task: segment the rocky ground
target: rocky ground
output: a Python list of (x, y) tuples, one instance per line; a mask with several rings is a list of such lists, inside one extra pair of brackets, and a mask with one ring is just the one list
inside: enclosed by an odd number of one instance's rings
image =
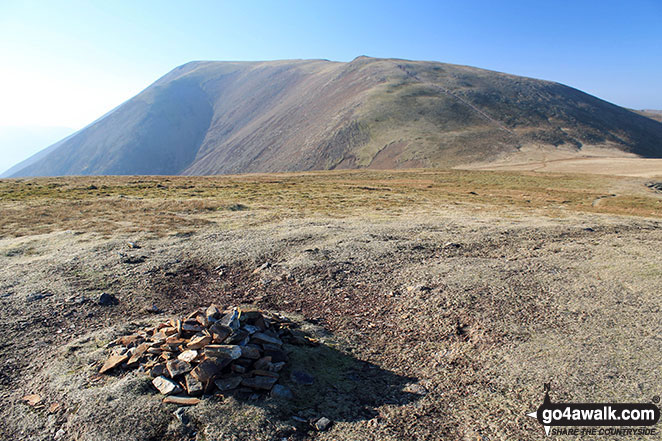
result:
[[(0, 395), (1, 439), (113, 440), (430, 439), (494, 440), (541, 439), (543, 427), (525, 415), (542, 403), (544, 381), (552, 384), (552, 400), (646, 402), (659, 393), (661, 385), (662, 223), (657, 216), (636, 217), (577, 211), (562, 212), (491, 204), (455, 204), (451, 202), (424, 209), (412, 202), (411, 209), (383, 214), (373, 208), (362, 213), (305, 213), (240, 223), (247, 213), (232, 210), (233, 221), (191, 225), (191, 213), (180, 214), (187, 228), (156, 235), (148, 227), (98, 231), (84, 225), (67, 230), (55, 226), (67, 219), (36, 220), (42, 234), (4, 235), (0, 242)], [(213, 392), (191, 407), (165, 402), (148, 375), (133, 369), (97, 374), (110, 354), (109, 341), (213, 304), (223, 308), (244, 305), (284, 315), (319, 345), (282, 344), (289, 360), (278, 381), (293, 392), (291, 396)], [(118, 299), (100, 304), (103, 293)], [(2, 205), (17, 211), (15, 200)], [(307, 373), (302, 382), (292, 370)], [(376, 192), (366, 188), (367, 198)]]

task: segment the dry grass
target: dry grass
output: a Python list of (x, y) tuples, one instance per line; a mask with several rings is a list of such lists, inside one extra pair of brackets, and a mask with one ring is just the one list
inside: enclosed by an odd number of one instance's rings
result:
[[(62, 230), (93, 231), (105, 233), (120, 231), (150, 231), (161, 235), (185, 231), (210, 223), (226, 226), (260, 224), (287, 217), (303, 217), (315, 214), (336, 217), (357, 215), (372, 216), (388, 216), (416, 212), (430, 213), (453, 206), (461, 205), (471, 209), (510, 210), (544, 210), (556, 215), (569, 211), (656, 217), (662, 216), (662, 199), (635, 179), (605, 176), (446, 170), (413, 171), (351, 171), (208, 177), (82, 177), (0, 180), (0, 237), (20, 236)], [(627, 187), (627, 191), (614, 197), (602, 198), (613, 194), (613, 187)]]
[[(95, 336), (120, 335), (133, 323), (154, 318), (142, 306), (155, 304), (170, 316), (180, 316), (200, 306), (254, 304), (263, 309), (287, 312), (316, 325), (327, 340), (319, 352), (292, 353), (293, 364), (311, 372), (320, 380), (313, 389), (297, 391), (298, 400), (287, 406), (270, 400), (209, 399), (187, 411), (204, 439), (376, 440), (423, 439), (474, 440), (541, 439), (542, 427), (525, 415), (541, 403), (543, 382), (553, 382), (553, 400), (643, 402), (660, 392), (659, 320), (662, 228), (660, 218), (661, 195), (647, 188), (642, 178), (482, 171), (419, 170), (391, 172), (355, 171), (213, 177), (117, 177), (53, 178), (0, 181), (0, 321), (6, 324), (0, 339), (0, 410), (2, 439), (47, 439), (62, 427), (66, 440), (180, 440), (172, 411), (141, 377), (118, 374), (93, 387), (88, 384), (106, 355)], [(327, 415), (335, 421), (329, 432), (317, 434), (292, 429), (301, 406), (309, 416)], [(19, 401), (29, 391), (64, 405), (56, 419)], [(103, 308), (93, 302), (103, 292), (114, 293), (121, 301), (115, 308)], [(410, 396), (409, 382), (424, 387), (427, 394)], [(35, 292), (51, 294), (37, 302), (28, 300)], [(65, 234), (65, 229), (92, 234)], [(81, 295), (92, 301), (77, 303)]]

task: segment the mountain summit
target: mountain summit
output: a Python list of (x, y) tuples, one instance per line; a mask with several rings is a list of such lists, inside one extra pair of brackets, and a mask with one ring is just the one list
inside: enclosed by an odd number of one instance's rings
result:
[(588, 148), (614, 149), (645, 157), (662, 157), (662, 123), (558, 83), (515, 76), (476, 68), (441, 63), (359, 57), (347, 63), (318, 60), (294, 60), (259, 62), (191, 62), (176, 68), (131, 99), (83, 129), (11, 169), (14, 176), (165, 174), (198, 175), (350, 168), (444, 167), (475, 162), (488, 162), (529, 148), (577, 151)]

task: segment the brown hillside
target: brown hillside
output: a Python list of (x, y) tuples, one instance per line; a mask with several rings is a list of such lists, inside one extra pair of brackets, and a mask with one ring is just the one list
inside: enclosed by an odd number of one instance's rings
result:
[(645, 157), (662, 157), (662, 124), (564, 85), (468, 67), (438, 63), (360, 57), (348, 63), (313, 60), (258, 62), (194, 62), (178, 67), (120, 107), (64, 141), (43, 158), (20, 169), (14, 176), (53, 175), (144, 174), (175, 174), (198, 175), (352, 168), (377, 168), (442, 167), (493, 160), (531, 146), (552, 150), (561, 147), (577, 152), (586, 147), (616, 149)]

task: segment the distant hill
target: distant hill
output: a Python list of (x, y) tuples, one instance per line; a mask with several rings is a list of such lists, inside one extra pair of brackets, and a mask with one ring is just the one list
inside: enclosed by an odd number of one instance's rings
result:
[(515, 154), (524, 147), (581, 149), (585, 146), (617, 149), (645, 157), (662, 157), (662, 123), (561, 84), (468, 67), (441, 63), (359, 57), (348, 63), (319, 60), (297, 60), (258, 62), (192, 62), (174, 69), (136, 96), (17, 171), (11, 176), (93, 175), (104, 174), (175, 174), (196, 175), (350, 168), (442, 167), (495, 159), (504, 154)]
[(662, 110), (644, 109), (640, 110), (636, 110), (636, 112), (644, 116), (648, 117), (657, 121), (662, 122)]

